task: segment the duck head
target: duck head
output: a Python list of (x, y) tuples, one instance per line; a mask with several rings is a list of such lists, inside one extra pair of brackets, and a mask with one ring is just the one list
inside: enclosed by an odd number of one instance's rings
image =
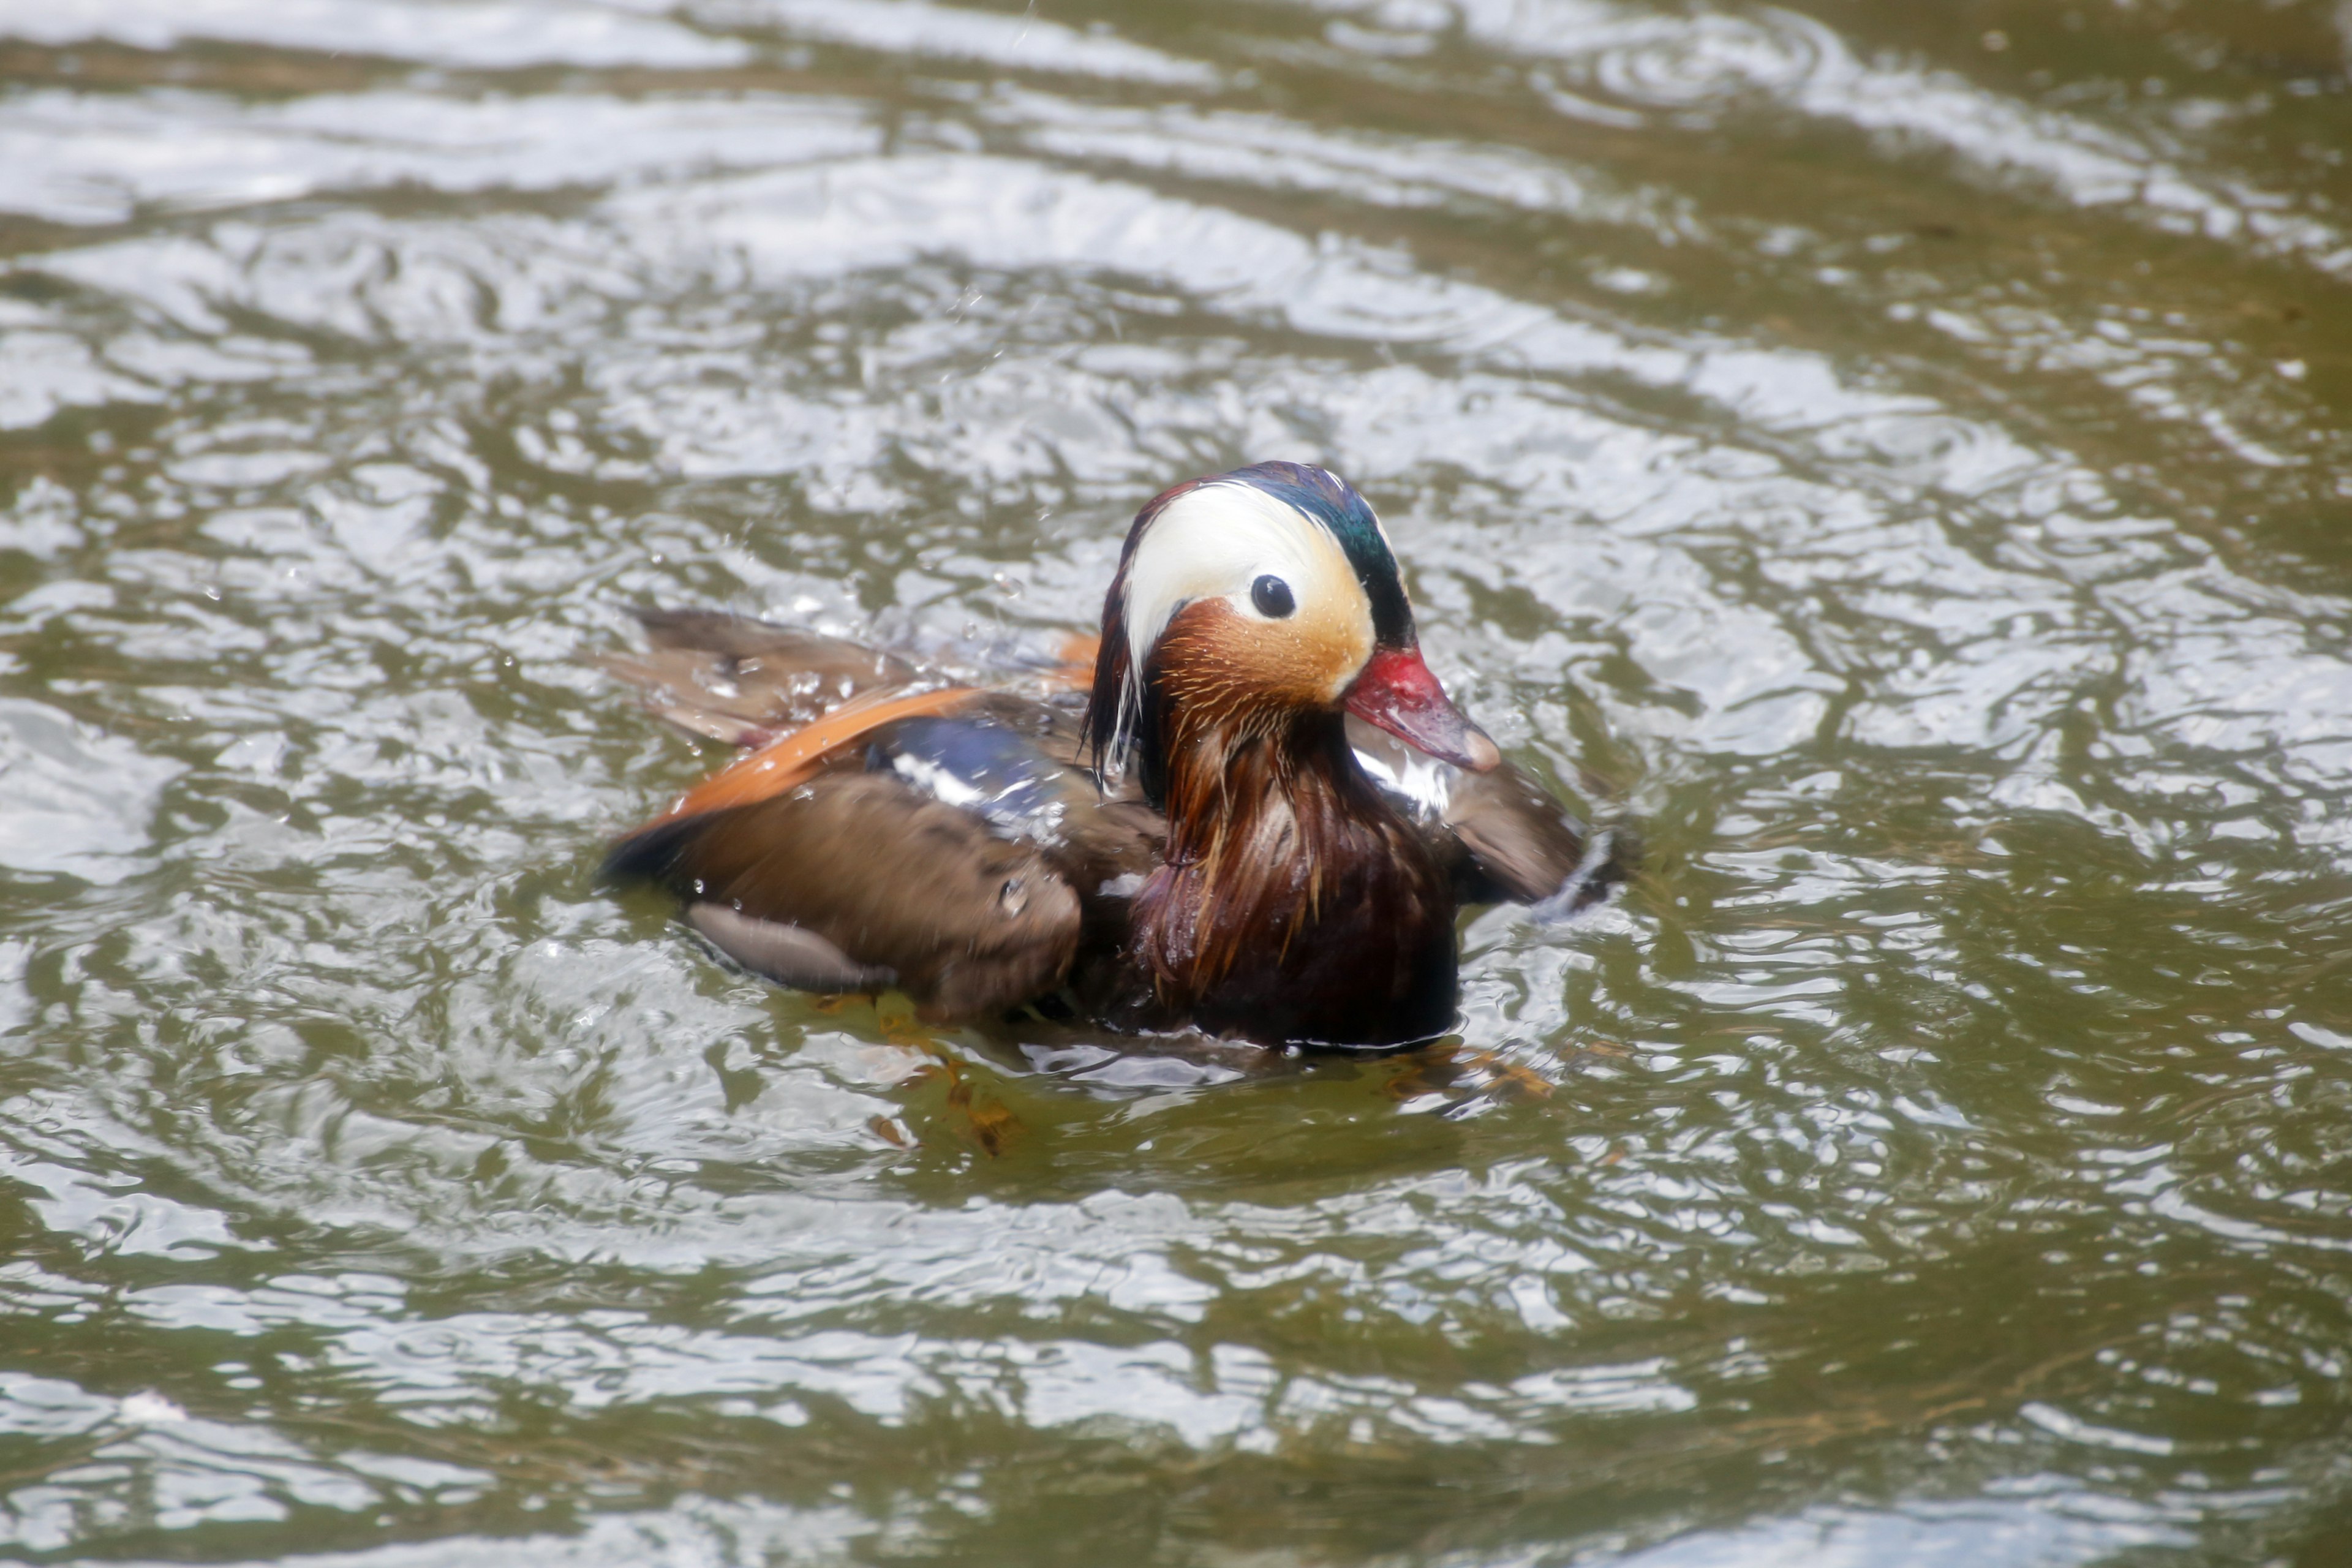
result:
[(1412, 611), (1388, 541), (1372, 510), (1348, 482), (1316, 467), (1269, 461), (1173, 487), (1145, 506), (1134, 521), (1106, 603), (1087, 731), (1107, 775), (1133, 767), (1148, 798), (1163, 805), (1171, 751), (1192, 737), (1221, 730), (1236, 741), (1273, 734), (1306, 715), (1349, 712), (1433, 757), (1481, 773), (1499, 763), (1497, 749), (1449, 700), (1420, 654)]

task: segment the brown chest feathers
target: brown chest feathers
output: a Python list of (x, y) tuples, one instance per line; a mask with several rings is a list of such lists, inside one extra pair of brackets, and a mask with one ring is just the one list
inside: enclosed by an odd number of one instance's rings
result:
[(1420, 837), (1364, 779), (1351, 758), (1338, 713), (1289, 714), (1276, 725), (1229, 723), (1171, 738), (1166, 756), (1169, 858), (1134, 899), (1131, 952), (1150, 973), (1160, 1005), (1208, 1029), (1271, 1043), (1400, 1044), (1431, 1037), (1452, 1026), (1457, 993), (1454, 896), (1448, 880)]

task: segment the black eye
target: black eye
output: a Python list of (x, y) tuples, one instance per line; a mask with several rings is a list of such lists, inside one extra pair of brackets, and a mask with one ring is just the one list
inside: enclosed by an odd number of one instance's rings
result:
[(1252, 589), (1252, 601), (1258, 612), (1270, 618), (1284, 618), (1291, 615), (1297, 606), (1290, 585), (1278, 577), (1267, 574), (1256, 579)]

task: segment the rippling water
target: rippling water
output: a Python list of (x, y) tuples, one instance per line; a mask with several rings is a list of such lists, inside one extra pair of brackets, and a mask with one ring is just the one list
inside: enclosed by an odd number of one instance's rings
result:
[[(2336, 1564), (2352, 1560), (2352, 442), (2350, 15), (2326, 4), (1651, 5), (1612, 0), (916, 0), (10, 1), (0, 31), (0, 1559), (402, 1565), (1009, 1563), (1776, 1565)], [(1171, 479), (1272, 456), (1328, 462), (1366, 489), (1398, 541), (1434, 663), (1514, 755), (1649, 847), (1622, 900), (1563, 931), (1503, 910), (1468, 920), (1461, 1045), (1376, 1064), (1023, 1054), (761, 986), (590, 879), (603, 843), (710, 766), (578, 662), (646, 602), (712, 604), (944, 647), (1085, 625), (1135, 505)]]

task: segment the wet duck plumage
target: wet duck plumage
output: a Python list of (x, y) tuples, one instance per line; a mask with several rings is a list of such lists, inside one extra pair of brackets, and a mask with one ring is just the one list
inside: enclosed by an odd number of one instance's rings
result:
[(607, 874), (674, 890), (691, 926), (738, 963), (782, 984), (824, 994), (903, 990), (933, 1020), (992, 1020), (1030, 1006), (1138, 1031), (1191, 1027), (1267, 1044), (1392, 1046), (1444, 1033), (1457, 1005), (1455, 914), (1463, 902), (1506, 899), (1567, 908), (1598, 896), (1607, 879), (1578, 823), (1452, 705), (1423, 662), (1393, 555), (1371, 510), (1345, 481), (1315, 468), (1271, 462), (1175, 487), (1138, 513), (1107, 599), (1090, 671), (1020, 673), (995, 690), (948, 684), (914, 659), (813, 634), (703, 611), (646, 614), (649, 652), (603, 660), (681, 729), (744, 747), (747, 753), (613, 847)]

